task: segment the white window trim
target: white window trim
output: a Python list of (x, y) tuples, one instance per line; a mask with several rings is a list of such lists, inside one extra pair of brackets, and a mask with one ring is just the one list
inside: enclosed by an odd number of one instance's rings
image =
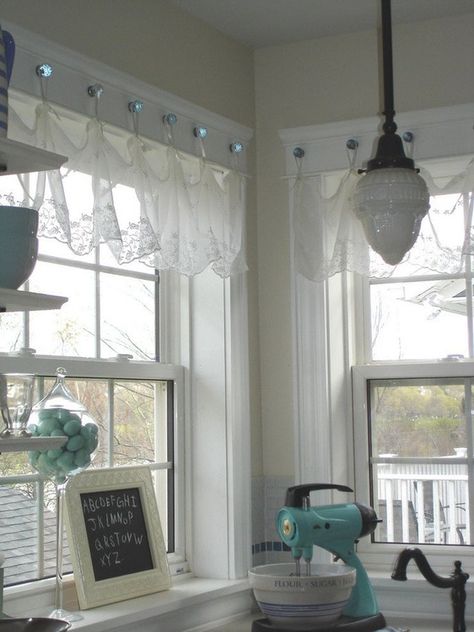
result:
[[(367, 413), (368, 409), (367, 390), (367, 380), (374, 379), (422, 378), (453, 377), (474, 377), (474, 362), (470, 360), (460, 360), (452, 362), (438, 362), (434, 363), (424, 362), (397, 362), (356, 366), (352, 368), (353, 382), (354, 420), (367, 430), (356, 433), (354, 444), (355, 475), (357, 482), (357, 495), (363, 498), (370, 498), (369, 480), (365, 466), (369, 459), (368, 444)], [(453, 559), (461, 559), (467, 568), (474, 558), (474, 554), (469, 546), (461, 546), (451, 545), (444, 547), (440, 545), (422, 545), (426, 552), (431, 557), (431, 561), (437, 570), (448, 574), (453, 572)], [(371, 543), (369, 538), (362, 538), (358, 545), (358, 551), (367, 561), (370, 568), (382, 570), (387, 567), (391, 568), (395, 555), (400, 552), (404, 545), (383, 543)], [(451, 458), (452, 462), (465, 463), (472, 472), (473, 465), (472, 456), (465, 458)], [(430, 551), (437, 552), (430, 555)]]
[[(185, 521), (181, 518), (185, 513), (185, 497), (183, 493), (177, 494), (184, 487), (185, 469), (181, 465), (184, 448), (184, 438), (185, 434), (184, 423), (184, 371), (182, 367), (174, 365), (152, 362), (137, 362), (126, 360), (104, 360), (71, 358), (35, 355), (24, 355), (0, 354), (0, 371), (7, 371), (11, 373), (32, 373), (55, 376), (58, 364), (66, 365), (69, 375), (79, 379), (98, 378), (120, 380), (132, 379), (143, 380), (168, 380), (174, 382), (174, 450), (173, 461), (174, 465), (175, 507), (175, 551), (168, 556), (168, 560), (172, 573), (180, 573), (187, 569), (185, 531), (184, 527)], [(107, 378), (103, 377), (106, 370)], [(44, 580), (36, 580), (40, 583)]]

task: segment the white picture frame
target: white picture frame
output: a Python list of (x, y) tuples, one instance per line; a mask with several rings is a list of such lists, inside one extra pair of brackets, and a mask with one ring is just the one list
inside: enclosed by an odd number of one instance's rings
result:
[(144, 465), (135, 467), (107, 468), (81, 471), (67, 482), (64, 493), (65, 511), (65, 521), (80, 609), (87, 609), (169, 589), (171, 584), (166, 551), (150, 469)]

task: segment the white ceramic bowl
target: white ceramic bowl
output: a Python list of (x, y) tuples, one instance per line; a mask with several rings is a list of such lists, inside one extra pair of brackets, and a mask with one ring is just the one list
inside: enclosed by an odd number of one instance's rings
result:
[(260, 609), (275, 627), (303, 630), (323, 626), (337, 621), (349, 599), (356, 580), (356, 569), (342, 564), (312, 564), (310, 576), (295, 576), (295, 563), (280, 563), (254, 567), (249, 572), (249, 579)]

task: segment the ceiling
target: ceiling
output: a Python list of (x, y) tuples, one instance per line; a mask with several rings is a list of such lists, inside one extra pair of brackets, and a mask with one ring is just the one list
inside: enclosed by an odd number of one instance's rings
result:
[[(236, 40), (252, 48), (257, 48), (376, 28), (379, 18), (379, 0), (168, 0), (173, 4), (179, 7), (211, 25)], [(474, 0), (392, 0), (392, 23), (403, 23), (474, 12)]]

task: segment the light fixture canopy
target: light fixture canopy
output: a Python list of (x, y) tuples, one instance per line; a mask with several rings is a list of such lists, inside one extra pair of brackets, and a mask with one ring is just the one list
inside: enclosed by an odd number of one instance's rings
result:
[(366, 237), (371, 247), (390, 265), (397, 265), (414, 244), (419, 234), (422, 220), (429, 208), (429, 193), (425, 182), (419, 175), (412, 159), (405, 155), (402, 139), (396, 132), (397, 126), (394, 120), (392, 49), (391, 18), (391, 0), (381, 0), (384, 98), (384, 114), (383, 135), (379, 138), (375, 157), (368, 161), (365, 174), (357, 184), (354, 194), (354, 212), (362, 223)]

